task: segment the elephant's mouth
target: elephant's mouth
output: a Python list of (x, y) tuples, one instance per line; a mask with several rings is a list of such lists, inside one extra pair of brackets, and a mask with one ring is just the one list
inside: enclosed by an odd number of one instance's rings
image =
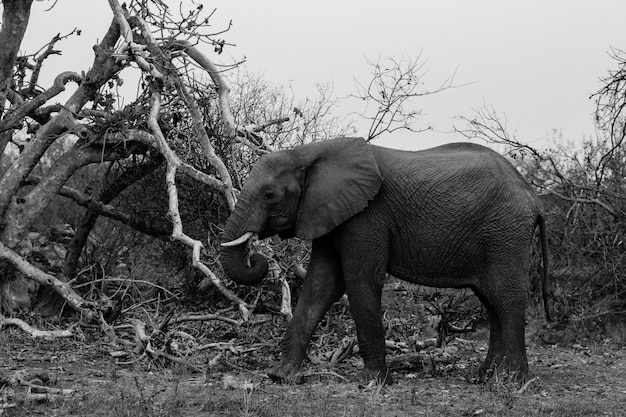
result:
[(275, 234), (279, 234), (285, 231), (294, 228), (290, 221), (290, 217), (285, 214), (276, 214), (269, 217), (268, 222), (267, 233), (259, 233), (259, 237), (260, 236), (268, 237)]
[(263, 231), (259, 231), (258, 233), (251, 231), (246, 232), (236, 239), (222, 243), (222, 247), (231, 247), (240, 245), (255, 237), (262, 240), (270, 237), (274, 235), (279, 235), (282, 239), (290, 238), (295, 236), (295, 228), (290, 222), (290, 218), (287, 214), (274, 214), (269, 216)]
[(282, 239), (289, 239), (295, 237), (295, 228), (292, 228), (288, 229), (278, 232), (278, 236)]
[(288, 219), (288, 215), (284, 214), (272, 214), (274, 215), (270, 215), (269, 218), (270, 222), (282, 221), (286, 221)]

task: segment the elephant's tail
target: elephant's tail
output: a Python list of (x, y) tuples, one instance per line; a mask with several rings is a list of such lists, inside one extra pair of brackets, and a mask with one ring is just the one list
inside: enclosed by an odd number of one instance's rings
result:
[(543, 281), (542, 290), (544, 307), (547, 321), (550, 322), (552, 319), (549, 306), (549, 299), (553, 295), (550, 281), (549, 270), (549, 260), (547, 236), (545, 218), (543, 214), (540, 214), (537, 219), (537, 223), (539, 227), (542, 252), (543, 274)]

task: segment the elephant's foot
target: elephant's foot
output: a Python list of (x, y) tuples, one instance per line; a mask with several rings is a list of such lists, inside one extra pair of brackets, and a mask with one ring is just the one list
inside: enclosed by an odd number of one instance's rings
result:
[(285, 361), (281, 361), (278, 365), (271, 369), (268, 373), (268, 375), (272, 381), (283, 384), (302, 384), (306, 381), (304, 377), (299, 371), (301, 366)]
[(373, 382), (376, 384), (391, 385), (394, 383), (393, 379), (388, 368), (378, 369), (370, 369), (366, 367), (360, 372), (359, 377), (359, 381), (360, 385), (368, 385)]
[(495, 376), (499, 377), (504, 376), (506, 380), (520, 382), (524, 381), (528, 372), (528, 364), (526, 359), (521, 359), (523, 355), (508, 354), (502, 353), (497, 353), (492, 355), (490, 354), (478, 370), (478, 382), (483, 383), (489, 380)]

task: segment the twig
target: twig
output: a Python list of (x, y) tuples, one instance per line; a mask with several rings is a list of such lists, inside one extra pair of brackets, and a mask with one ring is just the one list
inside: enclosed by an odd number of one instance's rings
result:
[(51, 331), (41, 330), (37, 329), (31, 326), (27, 323), (20, 319), (16, 318), (7, 318), (0, 315), (0, 328), (4, 325), (13, 325), (18, 327), (28, 334), (34, 338), (43, 338), (50, 339), (62, 337), (70, 337), (74, 335), (72, 328), (76, 326), (70, 326), (70, 329), (60, 330), (49, 330)]
[[(51, 55), (61, 55), (61, 52), (54, 49), (55, 44), (59, 41), (63, 39), (67, 38), (77, 32), (77, 27), (69, 33), (65, 35), (61, 36), (59, 33), (53, 37), (51, 41), (47, 45), (45, 51), (35, 59), (35, 65), (32, 71), (28, 87), (24, 95), (31, 95), (37, 86), (42, 66), (45, 60)], [(39, 54), (43, 49), (42, 47), (35, 55)]]
[(325, 375), (329, 375), (337, 378), (344, 382), (349, 382), (349, 379), (331, 370), (323, 370), (319, 371), (314, 371), (303, 373), (300, 377), (305, 378), (317, 375), (321, 376)]
[(534, 381), (538, 379), (538, 377), (534, 377), (528, 381), (518, 390), (515, 392), (519, 395), (524, 393), (530, 386)]
[(134, 41), (133, 33), (125, 16), (123, 9), (116, 0), (109, 0), (110, 6), (114, 14), (114, 17), (119, 26), (121, 35), (127, 41), (118, 46), (115, 52), (116, 55), (121, 55), (128, 54), (144, 72), (158, 79), (163, 79), (163, 74), (157, 70), (155, 66), (147, 61), (144, 55), (144, 51), (147, 47), (144, 45), (136, 43)]
[(72, 395), (75, 391), (71, 389), (64, 389), (49, 387), (33, 383), (27, 380), (25, 376), (25, 371), (17, 371), (8, 378), (10, 385), (20, 385), (25, 386), (33, 390), (37, 391), (38, 394), (47, 396), (50, 395)]
[(342, 362), (353, 353), (354, 348), (356, 345), (356, 339), (352, 337), (342, 339), (341, 345), (331, 356), (330, 363), (337, 364)]
[(73, 288), (79, 288), (99, 283), (110, 282), (125, 282), (135, 284), (144, 284), (155, 288), (169, 295), (173, 298), (177, 299), (178, 297), (175, 293), (160, 285), (150, 281), (138, 279), (109, 277), (105, 278), (97, 279), (77, 285)]
[(35, 267), (15, 252), (0, 242), (0, 259), (8, 261), (17, 269), (25, 275), (41, 284), (49, 286), (57, 292), (62, 297), (66, 300), (70, 307), (86, 316), (90, 320), (93, 316), (93, 311), (90, 310), (95, 307), (95, 304), (86, 301), (66, 282), (62, 281), (51, 275), (46, 273)]
[(192, 315), (182, 316), (171, 320), (172, 324), (180, 323), (190, 321), (208, 321), (215, 320), (220, 321), (237, 326), (241, 326), (243, 322), (242, 320), (236, 320), (216, 314), (208, 314), (204, 315)]
[[(135, 331), (135, 343), (136, 347), (134, 353), (142, 355), (136, 360), (138, 360), (145, 356), (155, 359), (160, 357), (202, 373), (202, 369), (189, 363), (184, 359), (153, 348), (151, 342), (151, 338), (147, 335), (145, 323), (138, 319), (130, 319), (129, 321), (131, 322)], [(118, 352), (114, 352), (117, 357), (122, 355)], [(159, 331), (158, 329), (154, 329), (153, 335)]]
[(213, 343), (208, 343), (197, 348), (197, 351), (202, 351), (208, 349), (215, 349), (215, 348), (223, 350), (226, 349), (230, 349), (234, 346), (232, 342), (211, 342)]
[(150, 338), (147, 336), (146, 329), (146, 325), (141, 320), (135, 319), (130, 319), (130, 321), (133, 326), (135, 333), (135, 345), (136, 343), (135, 353), (139, 354), (144, 352), (147, 348), (150, 342)]
[[(65, 396), (70, 395), (74, 392), (69, 392), (71, 393), (63, 393), (59, 394), (51, 393), (30, 393), (26, 395), (25, 394), (25, 399), (29, 402), (48, 402), (53, 398), (59, 396)], [(47, 387), (42, 387), (45, 388)]]

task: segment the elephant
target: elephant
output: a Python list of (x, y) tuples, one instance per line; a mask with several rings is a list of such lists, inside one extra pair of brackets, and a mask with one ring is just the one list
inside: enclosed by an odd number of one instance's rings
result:
[(361, 138), (340, 137), (263, 155), (253, 167), (222, 233), (221, 263), (226, 276), (239, 284), (252, 285), (259, 283), (268, 271), (267, 260), (257, 252), (248, 258), (248, 240), (254, 237), (262, 239), (275, 235), (285, 238), (296, 237), (312, 241), (309, 266), (294, 313), (283, 336), (281, 361), (268, 374), (275, 381), (296, 381), (314, 330), (332, 304), (346, 294), (356, 329), (359, 352), (365, 364), (360, 378), (391, 383), (386, 361), (385, 339), (381, 310), (381, 293), (387, 274), (406, 281), (432, 287), (471, 288), (488, 311), (490, 329), (488, 352), (478, 372), (483, 380), (497, 370), (505, 369), (523, 381), (528, 371), (524, 332), (530, 255), (535, 229), (539, 226), (542, 251), (544, 305), (548, 320), (548, 254), (545, 219), (538, 196), (512, 164), (494, 150), (472, 143), (452, 143), (420, 151), (404, 151), (372, 145)]

